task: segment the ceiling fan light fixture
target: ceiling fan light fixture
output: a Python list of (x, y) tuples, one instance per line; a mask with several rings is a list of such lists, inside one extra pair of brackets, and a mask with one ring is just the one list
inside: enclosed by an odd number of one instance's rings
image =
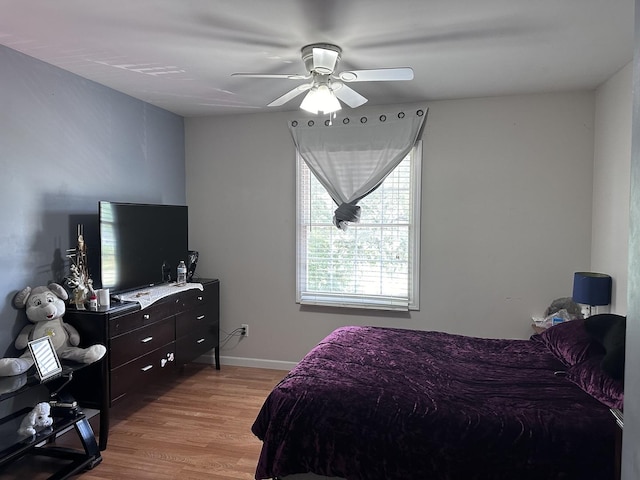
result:
[(323, 113), (333, 113), (341, 109), (341, 102), (351, 108), (356, 108), (366, 103), (368, 99), (346, 84), (362, 82), (403, 81), (414, 79), (414, 73), (412, 67), (402, 67), (367, 69), (336, 72), (336, 68), (342, 56), (342, 49), (336, 45), (327, 43), (314, 43), (302, 47), (301, 54), (307, 73), (303, 74), (251, 73), (233, 73), (232, 76), (240, 76), (262, 78), (279, 78), (289, 80), (311, 80), (311, 81), (292, 89), (268, 104), (269, 107), (279, 107), (300, 95), (304, 90), (309, 90), (299, 107), (314, 114)]
[(337, 51), (328, 50), (321, 48), (313, 48), (313, 59), (314, 71), (319, 74), (326, 75), (333, 73), (338, 59), (339, 55)]
[(333, 73), (337, 64), (340, 60), (342, 49), (336, 45), (325, 43), (316, 43), (304, 46), (301, 50), (302, 59), (308, 72), (314, 72), (319, 74), (326, 75)]
[(301, 103), (300, 108), (313, 114), (324, 113), (326, 114), (335, 112), (341, 109), (341, 104), (335, 95), (327, 85), (319, 85), (319, 86), (312, 88), (307, 94)]

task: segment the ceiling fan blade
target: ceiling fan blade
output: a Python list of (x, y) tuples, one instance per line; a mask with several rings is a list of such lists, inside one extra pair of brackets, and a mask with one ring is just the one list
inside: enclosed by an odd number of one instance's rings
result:
[(409, 67), (401, 67), (399, 68), (388, 68), (347, 71), (341, 72), (338, 76), (342, 81), (347, 82), (383, 81), (397, 81), (412, 80), (414, 77), (413, 69)]
[(310, 89), (312, 86), (312, 84), (304, 84), (296, 87), (270, 103), (266, 106), (273, 107), (280, 106), (286, 103), (302, 93), (303, 92)]
[(337, 98), (341, 100), (350, 107), (353, 108), (359, 107), (368, 101), (367, 99), (349, 87), (345, 85), (340, 85), (339, 88), (332, 89), (334, 94), (335, 94)]
[(291, 74), (277, 74), (255, 73), (232, 73), (231, 76), (239, 76), (255, 78), (265, 78), (278, 79), (301, 80), (305, 80), (311, 78), (311, 75)]

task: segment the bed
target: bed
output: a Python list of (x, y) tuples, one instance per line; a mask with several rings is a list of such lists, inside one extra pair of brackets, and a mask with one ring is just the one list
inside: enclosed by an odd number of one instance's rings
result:
[(279, 478), (306, 472), (351, 480), (431, 480), (516, 479), (608, 480), (613, 478), (616, 425), (609, 408), (622, 408), (622, 382), (602, 372), (601, 365), (605, 349), (584, 331), (584, 320), (574, 320), (553, 327), (529, 340), (484, 339), (438, 332), (355, 326), (338, 328), (312, 349), (268, 395), (251, 429), (263, 443), (255, 479)]

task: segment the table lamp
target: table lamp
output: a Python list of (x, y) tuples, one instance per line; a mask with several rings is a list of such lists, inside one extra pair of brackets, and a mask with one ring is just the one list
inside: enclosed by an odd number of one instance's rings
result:
[(587, 316), (591, 316), (594, 312), (593, 307), (609, 305), (611, 301), (612, 279), (609, 275), (591, 272), (575, 272), (573, 286), (573, 300), (577, 303), (587, 305), (589, 308)]

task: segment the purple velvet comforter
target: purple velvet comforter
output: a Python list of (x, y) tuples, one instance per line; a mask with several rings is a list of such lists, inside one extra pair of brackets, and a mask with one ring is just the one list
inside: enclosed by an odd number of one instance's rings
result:
[(344, 327), (333, 332), (312, 350), (274, 389), (265, 402), (252, 428), (253, 433), (264, 442), (256, 473), (256, 480), (305, 472), (356, 480), (471, 480), (475, 479), (596, 480), (613, 478), (615, 424), (608, 408), (555, 372), (563, 370), (563, 366), (541, 343), (528, 340), (481, 339), (437, 332), (417, 331), (372, 327)]

